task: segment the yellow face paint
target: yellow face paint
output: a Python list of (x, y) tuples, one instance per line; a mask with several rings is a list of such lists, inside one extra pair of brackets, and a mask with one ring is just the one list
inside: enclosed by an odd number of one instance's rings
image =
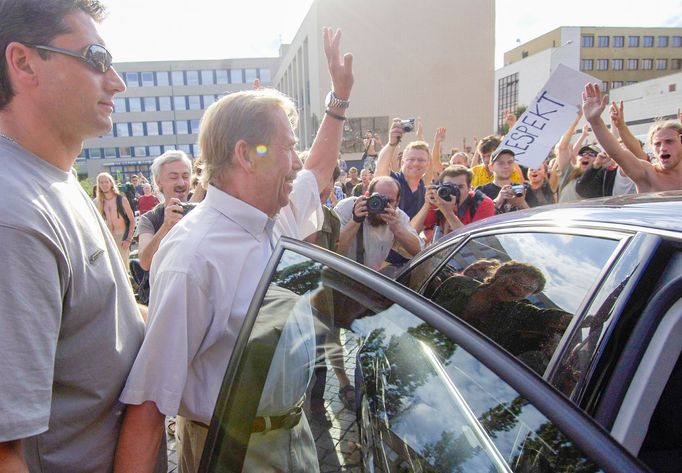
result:
[(268, 150), (267, 146), (262, 144), (256, 146), (256, 151), (259, 156), (264, 156), (267, 154)]

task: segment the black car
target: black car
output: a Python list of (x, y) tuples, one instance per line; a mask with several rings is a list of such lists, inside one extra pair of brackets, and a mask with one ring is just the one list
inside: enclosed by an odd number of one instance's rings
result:
[[(426, 472), (495, 471), (681, 471), (682, 461), (680, 352), (682, 344), (682, 193), (663, 193), (544, 207), (493, 218), (469, 225), (418, 255), (395, 281), (317, 247), (287, 239), (281, 241), (256, 294), (225, 377), (202, 460), (202, 471), (352, 471), (422, 471)], [(341, 377), (330, 374), (320, 379), (326, 390), (323, 413), (309, 409), (311, 379), (326, 345), (326, 358), (337, 357), (340, 345), (345, 349), (342, 367), (355, 381), (355, 410), (337, 397)]]

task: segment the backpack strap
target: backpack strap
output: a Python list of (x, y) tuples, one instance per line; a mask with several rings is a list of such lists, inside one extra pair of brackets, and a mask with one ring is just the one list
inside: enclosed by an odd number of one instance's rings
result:
[(359, 230), (356, 235), (356, 261), (361, 264), (365, 264), (364, 238), (363, 225), (361, 221)]

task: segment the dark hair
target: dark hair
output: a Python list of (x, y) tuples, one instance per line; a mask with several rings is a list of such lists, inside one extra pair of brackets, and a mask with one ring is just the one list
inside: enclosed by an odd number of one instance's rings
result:
[(444, 169), (439, 176), (439, 181), (442, 182), (445, 177), (456, 177), (462, 175), (466, 175), (467, 186), (470, 186), (473, 178), (473, 173), (470, 169), (465, 166), (461, 165), (452, 165)]
[[(0, 110), (4, 109), (9, 103), (14, 95), (9, 79), (5, 53), (10, 42), (49, 45), (55, 37), (70, 32), (63, 20), (65, 16), (79, 10), (84, 12), (99, 23), (105, 16), (105, 6), (98, 0), (0, 0), (0, 52), (2, 56), (0, 60)], [(49, 52), (39, 51), (40, 55), (46, 60), (49, 56)]]
[(333, 171), (332, 178), (333, 182), (335, 182), (337, 181), (339, 177), (341, 172), (339, 167), (340, 166), (336, 165)]
[(484, 154), (491, 153), (500, 145), (501, 141), (500, 137), (496, 135), (488, 135), (480, 140), (478, 144), (478, 150), (480, 154)]

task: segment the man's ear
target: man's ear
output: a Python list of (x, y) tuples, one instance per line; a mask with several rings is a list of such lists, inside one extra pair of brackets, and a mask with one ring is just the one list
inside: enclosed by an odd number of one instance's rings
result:
[(32, 54), (31, 48), (18, 42), (10, 42), (5, 51), (5, 56), (7, 67), (7, 72), (8, 76), (15, 84), (22, 83), (33, 82), (37, 80), (34, 60), (39, 57), (37, 54)]
[(248, 172), (253, 172), (255, 168), (255, 164), (253, 155), (254, 151), (252, 147), (244, 140), (239, 140), (235, 145), (234, 149), (233, 158), (233, 164)]

